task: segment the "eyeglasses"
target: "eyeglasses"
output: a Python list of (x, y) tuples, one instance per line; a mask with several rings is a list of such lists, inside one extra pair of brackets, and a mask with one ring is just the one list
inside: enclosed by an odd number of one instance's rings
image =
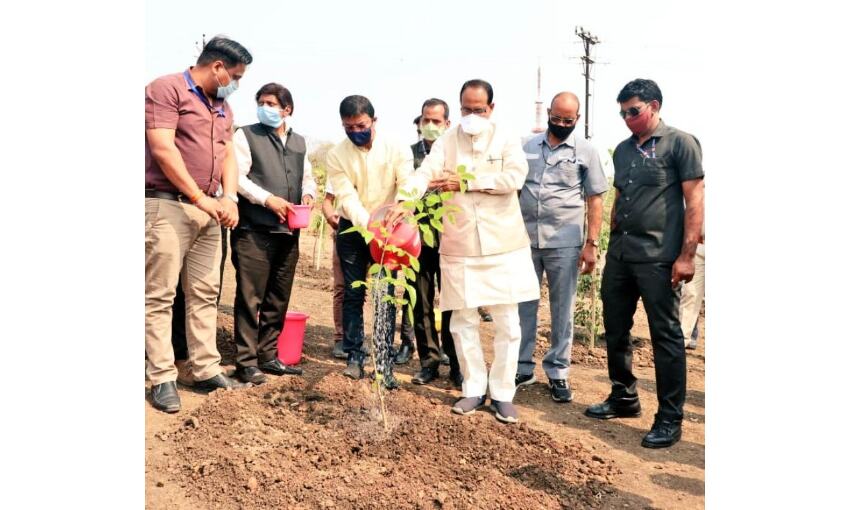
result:
[[(640, 109), (636, 107), (631, 107), (624, 111), (620, 111), (619, 114), (623, 119), (636, 116), (642, 113), (642, 109)], [(644, 109), (646, 106), (648, 105), (644, 105)]]
[(487, 113), (487, 108), (479, 108), (473, 109), (465, 107), (461, 107), (460, 111), (461, 111), (462, 115), (465, 116), (470, 114), (481, 115)]
[(553, 124), (560, 125), (568, 127), (574, 125), (577, 119), (573, 118), (562, 118), (558, 116), (550, 114), (549, 119)]

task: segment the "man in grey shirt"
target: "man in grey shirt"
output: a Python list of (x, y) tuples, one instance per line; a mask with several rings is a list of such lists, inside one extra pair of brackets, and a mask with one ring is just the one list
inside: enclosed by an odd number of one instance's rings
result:
[[(532, 258), (539, 283), (545, 270), (548, 280), (551, 320), (551, 345), (542, 362), (547, 377), (552, 398), (557, 402), (571, 402), (572, 394), (567, 382), (572, 344), (574, 303), (579, 270), (584, 274), (591, 273), (596, 263), (602, 212), (602, 195), (608, 188), (598, 152), (587, 140), (573, 132), (580, 116), (578, 96), (570, 92), (562, 92), (553, 97), (549, 110), (548, 130), (532, 138), (524, 145), (529, 171), (520, 195), (520, 205), (531, 243)], [(537, 335), (537, 316), (539, 299), (518, 304), (522, 337), (516, 381), (517, 386), (535, 383), (533, 354)], [(584, 240), (585, 203), (588, 211), (588, 237)]]

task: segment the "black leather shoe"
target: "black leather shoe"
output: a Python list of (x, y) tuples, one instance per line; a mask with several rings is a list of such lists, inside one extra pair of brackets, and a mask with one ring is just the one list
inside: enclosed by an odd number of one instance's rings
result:
[(339, 342), (335, 342), (334, 347), (332, 353), (334, 358), (341, 359), (346, 359), (347, 355), (344, 350), (342, 341), (337, 341)]
[(408, 363), (412, 356), (413, 350), (412, 344), (408, 343), (402, 343), (397, 353), (394, 357), (393, 362), (397, 365), (403, 365)]
[(151, 386), (151, 401), (154, 408), (169, 413), (177, 413), (180, 409), (181, 405), (177, 389), (176, 382), (171, 381)]
[(427, 384), (437, 378), (439, 374), (437, 367), (424, 367), (411, 379), (414, 384), (422, 385)]
[(441, 349), (440, 351), (440, 363), (441, 365), (450, 366), (450, 359)]
[(452, 371), (449, 375), (449, 379), (453, 387), (457, 389), (462, 389), (463, 377), (461, 371)]
[(259, 365), (259, 369), (264, 372), (279, 376), (286, 375), (302, 375), (303, 371), (300, 367), (287, 366), (278, 359), (277, 358)]
[(614, 399), (610, 397), (601, 403), (592, 405), (585, 410), (584, 414), (589, 417), (599, 419), (609, 419), (617, 417), (638, 417), (641, 413), (641, 409), (639, 401), (637, 397), (630, 399)]
[(240, 380), (246, 383), (251, 383), (255, 385), (259, 385), (265, 383), (267, 380), (266, 376), (256, 367), (248, 366), (246, 367), (240, 367), (236, 369), (235, 376)]
[(251, 383), (243, 384), (223, 374), (219, 374), (211, 378), (195, 382), (193, 389), (204, 392), (209, 392), (221, 389), (225, 389), (227, 390), (251, 387)]
[(654, 423), (649, 433), (643, 439), (641, 445), (647, 448), (663, 448), (671, 446), (680, 440), (682, 432), (681, 425), (681, 420), (674, 421), (666, 420), (661, 420), (656, 416)]

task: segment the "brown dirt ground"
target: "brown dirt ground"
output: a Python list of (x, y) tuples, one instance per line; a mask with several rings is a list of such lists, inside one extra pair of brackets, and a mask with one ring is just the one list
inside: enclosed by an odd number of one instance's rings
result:
[[(635, 366), (644, 413), (640, 418), (597, 421), (582, 416), (587, 405), (604, 399), (609, 389), (603, 340), (590, 349), (582, 331), (577, 332), (570, 382), (575, 398), (569, 405), (552, 402), (544, 383), (520, 388), (515, 399), (522, 421), (516, 426), (502, 425), (487, 410), (465, 418), (450, 413), (449, 406), (460, 395), (442, 378), (427, 387), (409, 384), (419, 364), (415, 361), (396, 370), (403, 388), (388, 395), (389, 431), (384, 431), (368, 380), (356, 382), (340, 376), (344, 363), (329, 356), (332, 345), (331, 277), (327, 243), (320, 270), (313, 270), (315, 238), (304, 234), (301, 241), (301, 257), (290, 309), (309, 313), (301, 378), (270, 376), (270, 383), (251, 389), (202, 395), (180, 386), (183, 409), (173, 416), (158, 412), (146, 401), (146, 509), (370, 508), (704, 508), (705, 426), (704, 380), (705, 364), (703, 334), (698, 350), (688, 352), (688, 386), (683, 439), (672, 448), (659, 450), (642, 449), (639, 442), (650, 426), (657, 406), (650, 341), (645, 314), (639, 307), (633, 332), (636, 340)], [(226, 369), (233, 369), (232, 306), (234, 289), (233, 270), (228, 263), (219, 315), (218, 343)], [(536, 360), (548, 347), (548, 303), (543, 295)], [(492, 324), (482, 323), (486, 358), (492, 359)], [(537, 380), (547, 380), (538, 362)]]

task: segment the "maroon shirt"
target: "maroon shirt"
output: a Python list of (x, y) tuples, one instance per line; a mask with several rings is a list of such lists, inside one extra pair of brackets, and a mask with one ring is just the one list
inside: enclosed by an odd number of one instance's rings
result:
[[(145, 129), (166, 128), (175, 130), (175, 143), (189, 173), (201, 189), (209, 195), (214, 195), (218, 189), (221, 178), (222, 164), (226, 155), (226, 143), (232, 140), (233, 115), (229, 105), (223, 100), (217, 99), (209, 106), (198, 96), (204, 94), (199, 85), (193, 92), (191, 77), (187, 78), (188, 74), (182, 72), (159, 77), (145, 87)], [(173, 192), (180, 192), (168, 179), (151, 153), (150, 147), (145, 136), (145, 188)]]

